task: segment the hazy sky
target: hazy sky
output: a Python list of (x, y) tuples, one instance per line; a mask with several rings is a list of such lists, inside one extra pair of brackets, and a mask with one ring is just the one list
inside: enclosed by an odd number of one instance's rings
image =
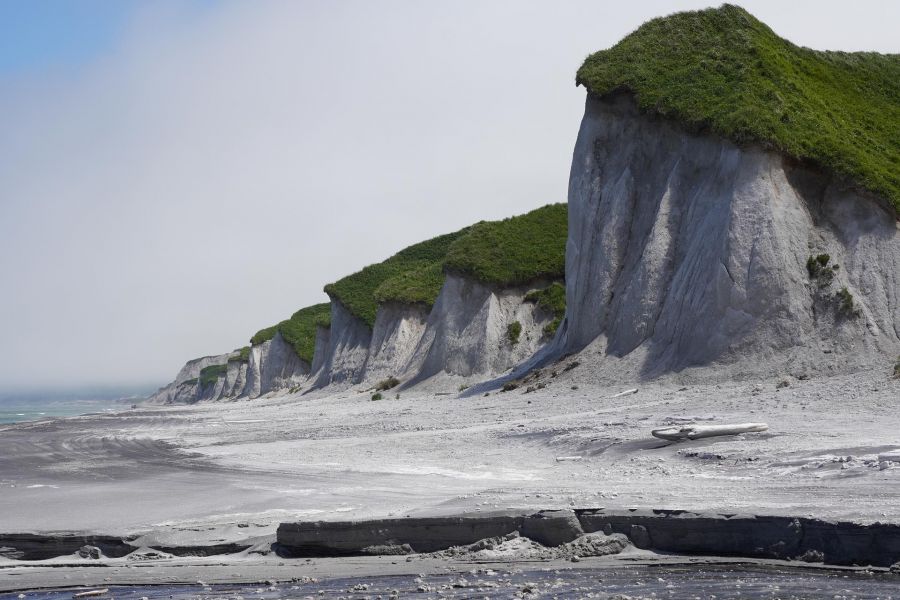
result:
[[(0, 387), (168, 382), (186, 359), (241, 347), (256, 330), (285, 318), (300, 307), (326, 300), (322, 285), (417, 241), (485, 219), (500, 218), (565, 199), (570, 157), (583, 106), (584, 90), (574, 87), (574, 72), (588, 53), (609, 46), (650, 17), (709, 4), (705, 2), (473, 1), (114, 2), (101, 0), (3, 0), (0, 6), (0, 327)], [(786, 38), (814, 48), (897, 52), (900, 2), (773, 1), (746, 1), (742, 4)]]

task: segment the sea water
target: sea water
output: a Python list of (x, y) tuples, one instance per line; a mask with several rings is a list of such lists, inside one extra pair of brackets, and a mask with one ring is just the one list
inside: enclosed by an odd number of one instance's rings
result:
[(56, 417), (68, 417), (92, 413), (120, 411), (131, 407), (132, 403), (139, 402), (138, 398), (129, 398), (133, 395), (126, 389), (121, 392), (111, 392), (107, 391), (94, 393), (86, 392), (77, 393), (69, 392), (49, 392), (41, 393), (35, 392), (0, 395), (0, 425)]

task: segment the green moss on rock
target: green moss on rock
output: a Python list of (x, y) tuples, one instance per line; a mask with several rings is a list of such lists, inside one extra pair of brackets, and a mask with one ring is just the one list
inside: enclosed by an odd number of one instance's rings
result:
[(227, 365), (210, 365), (200, 370), (199, 381), (201, 387), (205, 387), (216, 382), (218, 378), (224, 376), (227, 371)]

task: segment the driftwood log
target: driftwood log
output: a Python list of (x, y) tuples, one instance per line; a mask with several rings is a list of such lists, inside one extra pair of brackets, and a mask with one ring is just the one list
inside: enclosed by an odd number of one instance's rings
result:
[(769, 429), (766, 423), (741, 423), (739, 424), (705, 425), (681, 425), (652, 430), (652, 435), (658, 438), (673, 441), (692, 440), (704, 438), (755, 432), (763, 432)]

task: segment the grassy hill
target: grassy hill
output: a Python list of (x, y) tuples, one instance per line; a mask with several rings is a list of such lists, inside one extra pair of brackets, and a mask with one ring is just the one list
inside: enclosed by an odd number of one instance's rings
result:
[(317, 326), (330, 327), (330, 305), (326, 302), (297, 310), (290, 318), (275, 325), (261, 330), (250, 339), (252, 345), (257, 345), (272, 339), (276, 332), (280, 332), (285, 341), (291, 345), (299, 357), (308, 363), (312, 363), (314, 351), (316, 332)]
[[(325, 287), (325, 292), (372, 328), (379, 304), (393, 302), (433, 306), (442, 286), (446, 271), (456, 272), (489, 285), (503, 286), (518, 285), (544, 279), (561, 280), (564, 275), (565, 246), (567, 237), (567, 204), (555, 204), (539, 208), (523, 215), (493, 222), (481, 222), (453, 233), (442, 235), (406, 248), (382, 262), (368, 266)], [(252, 345), (258, 345), (272, 339), (278, 331), (303, 360), (312, 363), (317, 326), (330, 326), (330, 304), (324, 303), (298, 310), (291, 318), (257, 332), (250, 340)], [(555, 315), (564, 310), (564, 295), (552, 302), (541, 296), (541, 304)], [(229, 360), (248, 360), (249, 348), (237, 349)]]
[(493, 222), (481, 222), (456, 232), (425, 241), (405, 249), (381, 263), (369, 266), (326, 287), (325, 291), (371, 327), (374, 323), (378, 305), (385, 302), (416, 303), (432, 306), (443, 284), (445, 271), (456, 272), (486, 284), (503, 286), (518, 285), (541, 279), (558, 279), (563, 277), (567, 224), (567, 204), (555, 204), (536, 209), (524, 215)]
[(521, 285), (540, 279), (555, 279), (564, 277), (568, 213), (566, 204), (551, 204), (522, 215), (492, 222), (481, 222), (471, 227), (469, 232), (451, 245), (444, 262), (446, 270), (464, 275), (486, 284), (501, 286)]
[[(325, 291), (329, 296), (338, 301), (354, 315), (358, 317), (372, 327), (376, 317), (378, 301), (374, 292), (384, 283), (397, 278), (409, 277), (413, 273), (420, 273), (441, 264), (451, 244), (465, 233), (467, 228), (453, 233), (442, 235), (406, 248), (382, 262), (368, 266), (357, 272), (325, 286)], [(430, 281), (408, 286), (407, 296), (411, 299), (427, 298), (436, 281)], [(398, 290), (403, 285), (398, 281), (395, 285)]]
[(589, 56), (578, 71), (576, 81), (594, 95), (602, 96), (621, 90), (632, 91), (641, 110), (678, 119), (694, 131), (710, 131), (739, 143), (755, 142), (797, 158), (810, 161), (889, 200), (900, 215), (900, 55), (810, 50), (784, 40), (742, 8), (725, 4), (721, 8), (675, 14), (647, 22), (611, 48)]

